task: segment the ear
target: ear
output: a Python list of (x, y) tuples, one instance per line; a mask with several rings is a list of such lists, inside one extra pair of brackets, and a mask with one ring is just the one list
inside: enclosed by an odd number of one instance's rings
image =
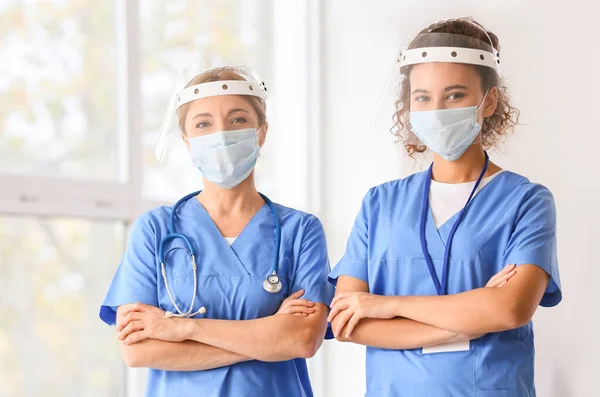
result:
[(183, 141), (186, 146), (188, 151), (190, 151), (190, 143), (187, 137), (183, 132), (181, 135), (182, 142)]
[(262, 147), (264, 144), (265, 143), (269, 125), (268, 126), (268, 122), (266, 122), (259, 130), (259, 135), (258, 139), (259, 147), (263, 148)]
[(483, 108), (483, 117), (489, 117), (494, 114), (497, 107), (499, 95), (498, 88), (496, 87), (492, 87), (487, 94)]

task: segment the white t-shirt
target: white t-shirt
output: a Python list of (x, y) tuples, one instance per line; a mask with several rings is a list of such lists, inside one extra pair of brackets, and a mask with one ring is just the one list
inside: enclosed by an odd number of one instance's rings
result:
[[(429, 203), (432, 213), (435, 225), (438, 229), (463, 208), (477, 181), (456, 184), (442, 183), (432, 180), (429, 195)], [(504, 170), (502, 170), (482, 180), (474, 196), (485, 186)]]
[(232, 245), (237, 238), (238, 237), (224, 237), (224, 238), (230, 247)]

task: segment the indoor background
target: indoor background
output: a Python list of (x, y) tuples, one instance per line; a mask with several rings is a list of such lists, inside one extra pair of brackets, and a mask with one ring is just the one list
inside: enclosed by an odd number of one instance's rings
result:
[[(500, 149), (490, 153), (496, 163), (551, 188), (558, 210), (559, 259), (564, 299), (556, 309), (540, 308), (534, 319), (536, 338), (536, 383), (539, 397), (590, 397), (598, 395), (596, 360), (600, 355), (597, 284), (600, 277), (599, 230), (600, 218), (598, 165), (600, 89), (598, 39), (598, 5), (582, 0), (553, 2), (542, 1), (282, 0), (87, 0), (0, 0), (0, 397), (46, 396), (51, 397), (143, 396), (145, 371), (127, 369), (120, 357), (114, 331), (99, 320), (97, 311), (120, 259), (132, 220), (156, 205), (168, 204), (202, 185), (198, 170), (162, 167), (153, 155), (158, 130), (180, 68), (197, 59), (226, 63), (244, 62), (258, 71), (269, 88), (275, 115), (257, 171), (257, 187), (275, 201), (319, 215), (326, 228), (332, 267), (340, 258), (365, 191), (375, 185), (422, 170), (430, 159), (409, 160), (382, 122), (377, 110), (398, 50), (423, 26), (443, 18), (471, 15), (500, 37), (503, 75), (516, 106), (521, 110), (521, 124)], [(342, 397), (363, 395), (365, 388), (365, 348), (329, 340), (309, 363), (315, 396)]]

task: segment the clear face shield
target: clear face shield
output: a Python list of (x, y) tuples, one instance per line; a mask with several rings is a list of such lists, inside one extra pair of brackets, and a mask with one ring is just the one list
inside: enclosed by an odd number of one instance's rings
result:
[[(193, 153), (192, 149), (201, 146), (232, 145), (242, 135), (255, 138), (258, 147), (263, 142), (268, 128), (267, 117), (267, 87), (250, 68), (243, 66), (223, 66), (207, 69), (200, 62), (184, 67), (179, 77), (165, 114), (156, 147), (156, 157), (162, 165), (173, 167), (192, 166), (197, 167), (210, 160), (197, 157), (197, 153)], [(248, 134), (253, 129), (255, 134)]]
[(470, 23), (477, 27), (480, 37), (476, 37), (447, 33), (430, 32), (426, 29), (414, 38), (406, 49), (400, 52), (392, 72), (389, 77), (377, 110), (376, 123), (379, 128), (383, 126), (401, 139), (403, 144), (419, 148), (418, 152), (427, 148), (451, 161), (458, 159), (470, 145), (481, 142), (480, 133), (490, 88), (497, 84), (500, 74), (499, 67), (500, 61), (498, 52), (493, 48), (492, 41), (485, 30), (467, 19), (463, 19), (466, 23)]

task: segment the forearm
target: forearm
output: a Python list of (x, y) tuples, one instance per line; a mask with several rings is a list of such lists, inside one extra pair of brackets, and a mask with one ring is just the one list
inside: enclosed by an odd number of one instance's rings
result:
[(253, 320), (227, 320), (197, 319), (186, 321), (186, 335), (188, 339), (218, 347), (244, 356), (263, 361), (283, 361), (301, 357), (312, 357), (322, 342), (326, 328), (325, 316), (320, 316), (323, 320), (312, 318), (318, 314), (313, 314), (307, 317), (302, 317), (291, 315), (276, 315)]
[(481, 288), (453, 295), (435, 296), (400, 296), (394, 297), (396, 309), (394, 311), (397, 316), (404, 317), (439, 328), (445, 329), (458, 334), (477, 334), (503, 331), (521, 326), (528, 321), (519, 307), (519, 300), (509, 298), (505, 292), (497, 288)]
[(126, 364), (130, 367), (141, 367), (172, 371), (196, 371), (212, 369), (230, 365), (240, 362), (252, 360), (250, 358), (213, 346), (193, 341), (173, 342), (169, 342), (153, 339), (146, 339), (130, 345), (121, 345), (121, 351)]
[(395, 349), (399, 350), (408, 349), (413, 349), (441, 344), (441, 343), (454, 342), (459, 340), (459, 336), (455, 333), (404, 318), (384, 319), (375, 319), (365, 318), (360, 321), (353, 331), (350, 337), (346, 338), (346, 328), (344, 328), (338, 340), (374, 347), (386, 349)]

